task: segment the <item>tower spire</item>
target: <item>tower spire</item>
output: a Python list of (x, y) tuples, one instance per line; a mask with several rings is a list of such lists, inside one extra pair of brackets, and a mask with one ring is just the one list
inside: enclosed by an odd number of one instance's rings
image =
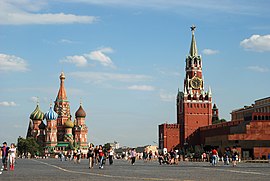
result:
[(64, 83), (65, 77), (64, 72), (61, 72), (61, 74), (59, 78), (60, 78), (60, 86), (57, 97), (57, 100), (67, 100), (66, 91), (65, 90)]
[(192, 37), (190, 49), (190, 53), (189, 51), (190, 56), (195, 57), (193, 56), (197, 56), (197, 49), (195, 37), (194, 33), (196, 28), (196, 27), (197, 26), (193, 25), (190, 27), (192, 32)]

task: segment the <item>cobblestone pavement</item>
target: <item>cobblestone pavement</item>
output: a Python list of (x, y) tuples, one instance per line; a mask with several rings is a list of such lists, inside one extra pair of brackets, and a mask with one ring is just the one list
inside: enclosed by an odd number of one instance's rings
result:
[(251, 181), (258, 180), (256, 181), (270, 180), (270, 164), (264, 163), (239, 163), (237, 167), (225, 166), (221, 163), (214, 167), (212, 167), (209, 163), (203, 162), (180, 162), (179, 165), (159, 165), (157, 161), (145, 163), (138, 159), (133, 167), (130, 162), (123, 160), (114, 160), (114, 164), (110, 166), (111, 165), (106, 164), (103, 169), (99, 169), (97, 165), (92, 169), (88, 169), (88, 160), (82, 160), (80, 164), (75, 164), (70, 161), (66, 161), (62, 162), (57, 159), (17, 159), (15, 169), (15, 171), (1, 171), (0, 177), (0, 181), (9, 180), (15, 181), (18, 180), (36, 181), (50, 180), (56, 181), (61, 180), (75, 180), (79, 181), (84, 180), (127, 180), (169, 180), (203, 180), (207, 181), (212, 180), (240, 180)]

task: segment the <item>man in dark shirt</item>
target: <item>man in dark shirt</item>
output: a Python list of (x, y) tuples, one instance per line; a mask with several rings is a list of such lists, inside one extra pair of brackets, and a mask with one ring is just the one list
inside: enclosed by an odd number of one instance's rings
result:
[(7, 166), (8, 156), (9, 147), (7, 147), (7, 143), (5, 142), (4, 141), (2, 148), (1, 146), (2, 156), (2, 161), (4, 168), (4, 170), (7, 170)]

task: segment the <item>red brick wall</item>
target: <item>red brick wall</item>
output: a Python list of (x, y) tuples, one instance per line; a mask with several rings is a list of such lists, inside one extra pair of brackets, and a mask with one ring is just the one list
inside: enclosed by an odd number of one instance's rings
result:
[(270, 147), (254, 147), (254, 156), (256, 159), (261, 158), (262, 158), (264, 155), (267, 160), (268, 158), (268, 154), (270, 154)]
[(242, 134), (237, 134), (229, 135), (229, 139), (232, 140), (270, 140), (270, 121), (251, 121), (250, 123), (246, 125), (246, 132)]
[(169, 151), (180, 143), (179, 139), (179, 135), (180, 131), (179, 132), (180, 127), (179, 124), (161, 124), (163, 125), (159, 125), (159, 148), (164, 149), (162, 148), (167, 148), (168, 152)]
[(183, 112), (184, 118), (185, 119), (180, 121), (180, 122), (183, 128), (181, 129), (180, 134), (180, 139), (182, 142), (183, 145), (184, 143), (184, 142), (188, 141), (187, 138), (191, 135), (199, 128), (205, 126), (211, 125), (212, 123), (212, 103), (210, 102), (205, 103), (203, 102), (197, 102), (193, 103), (185, 103), (184, 106), (184, 110)]

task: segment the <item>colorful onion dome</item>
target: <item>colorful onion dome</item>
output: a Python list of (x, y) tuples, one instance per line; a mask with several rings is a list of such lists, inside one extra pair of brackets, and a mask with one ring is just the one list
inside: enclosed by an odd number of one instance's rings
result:
[(84, 117), (82, 118), (86, 117), (86, 113), (82, 107), (81, 104), (79, 108), (76, 112), (75, 115), (76, 119), (78, 117)]
[(45, 113), (45, 116), (46, 120), (56, 120), (58, 116), (58, 115), (53, 109), (51, 104), (50, 107), (49, 111)]
[(65, 122), (64, 126), (67, 128), (73, 128), (74, 127), (74, 123), (69, 119)]
[(30, 118), (32, 120), (43, 120), (44, 118), (44, 114), (39, 108), (39, 106), (38, 103), (34, 111), (31, 113)]
[(46, 126), (43, 121), (42, 121), (39, 126), (39, 129), (43, 129), (43, 131), (46, 127)]

